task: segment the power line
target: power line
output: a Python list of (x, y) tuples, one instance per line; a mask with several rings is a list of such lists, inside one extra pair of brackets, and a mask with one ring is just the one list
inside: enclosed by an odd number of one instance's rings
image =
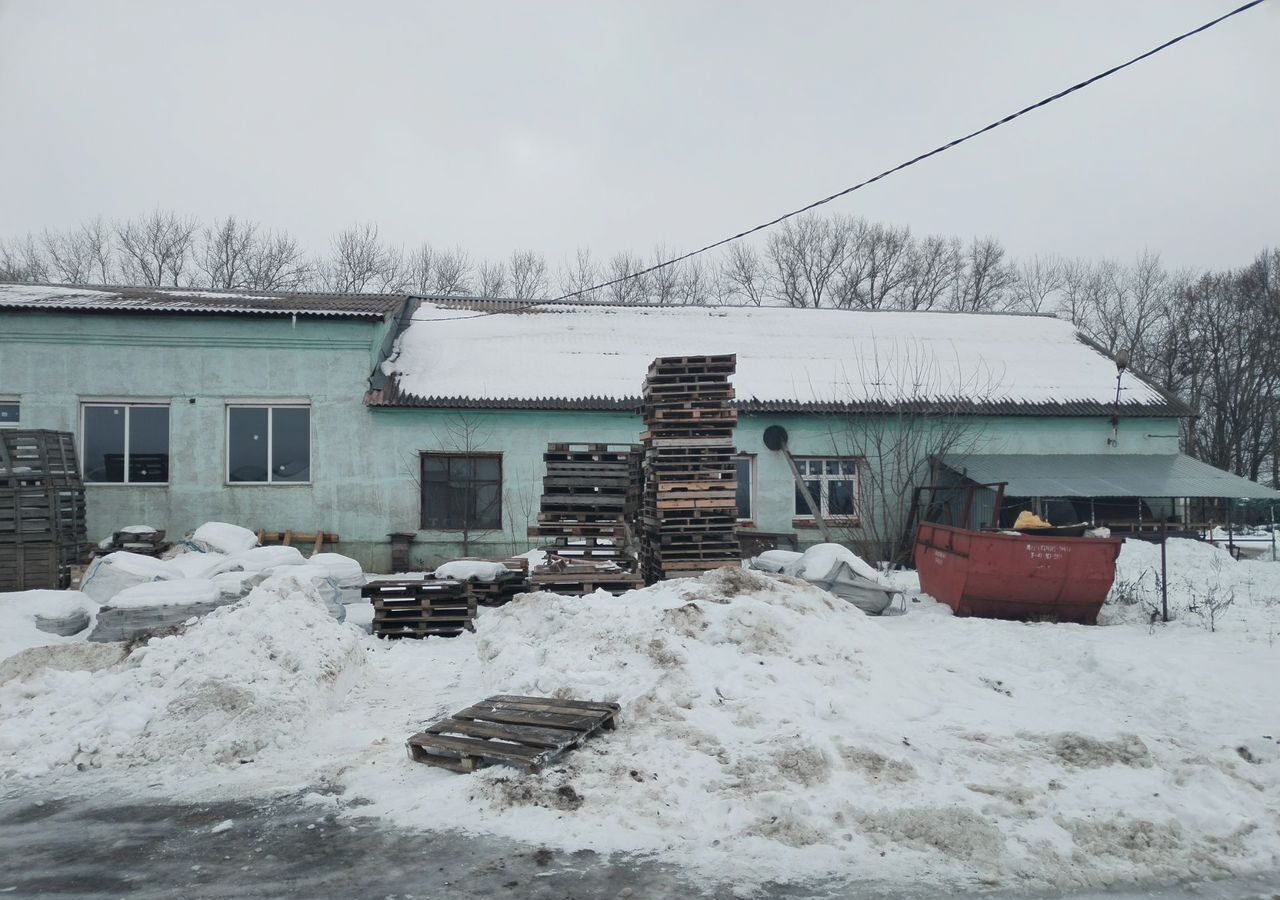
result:
[(567, 293), (553, 299), (534, 301), (522, 305), (465, 315), (418, 320), (430, 322), (451, 321), (517, 312), (527, 309), (572, 300), (663, 269), (769, 228), (780, 223), (829, 203), (1004, 125), (1022, 116), (1052, 103), (1150, 57), (1188, 38), (1208, 30), (1224, 21), (1261, 4), (1265, 0), (1251, 0), (1246, 3), (1187, 32), (1181, 34), (1139, 55), (1022, 108), (980, 128), (912, 158), (865, 180), (770, 220), (694, 250), (655, 264), (647, 268), (589, 287)]

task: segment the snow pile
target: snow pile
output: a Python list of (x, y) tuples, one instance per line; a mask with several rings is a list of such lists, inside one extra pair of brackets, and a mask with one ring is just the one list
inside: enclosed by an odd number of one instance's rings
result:
[[(1280, 634), (1280, 564), (1258, 560), (1236, 561), (1226, 550), (1202, 541), (1172, 538), (1168, 541), (1166, 562), (1170, 619), (1173, 623), (1249, 634), (1258, 639)], [(1161, 583), (1161, 552), (1159, 544), (1130, 539), (1125, 541), (1118, 559), (1115, 582), (1098, 620), (1102, 624), (1151, 624), (1160, 617), (1162, 600)]]
[(332, 620), (311, 584), (285, 575), (267, 580), (242, 603), (217, 610), (183, 633), (153, 640), (116, 666), (96, 672), (47, 670), (0, 685), (0, 706), (5, 712), (5, 726), (0, 732), (0, 771), (32, 775), (64, 768), (82, 769), (156, 763), (180, 763), (183, 777), (190, 777), (194, 766), (227, 763), (246, 758), (295, 734), (333, 707), (364, 658), (358, 633)]
[[(714, 875), (729, 867), (739, 879), (796, 879), (857, 870), (890, 880), (1058, 887), (1274, 866), (1280, 842), (1271, 799), (1280, 788), (1280, 750), (1258, 670), (1276, 659), (1260, 646), (1248, 653), (1205, 632), (1181, 632), (1177, 643), (1160, 644), (1143, 630), (994, 622), (924, 614), (879, 621), (807, 584), (738, 568), (610, 597), (561, 598), (531, 593), (480, 617), (477, 634), (446, 642), (402, 643), (370, 658), (371, 671), (342, 717), (314, 733), (314, 747), (329, 741), (327, 770), (349, 765), (341, 780), (361, 804), (352, 811), (428, 828), (441, 823), (564, 847), (660, 853), (663, 859)], [(535, 777), (496, 766), (464, 778), (398, 761), (397, 725), (407, 733), (495, 692), (568, 697), (621, 703), (619, 726)], [(1233, 692), (1205, 692), (1206, 680), (1245, 687)]]
[(502, 563), (479, 560), (454, 560), (443, 564), (435, 569), (434, 576), (439, 579), (451, 579), (461, 581), (493, 582), (508, 574), (508, 568)]
[(206, 552), (211, 550), (219, 553), (232, 554), (259, 546), (256, 534), (248, 529), (227, 523), (215, 522), (207, 522), (196, 529), (191, 535), (190, 542), (198, 549)]
[(84, 619), (84, 623), (78, 631), (85, 627), (98, 606), (89, 597), (77, 591), (31, 590), (20, 592), (0, 593), (0, 661), (27, 648), (59, 643), (66, 630), (57, 627), (59, 622)]

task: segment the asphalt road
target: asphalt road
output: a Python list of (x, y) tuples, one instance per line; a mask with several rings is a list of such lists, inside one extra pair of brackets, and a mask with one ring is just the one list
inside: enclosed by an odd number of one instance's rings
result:
[[(201, 805), (152, 803), (138, 804), (11, 794), (0, 798), (0, 898), (53, 897), (74, 900), (173, 898), (378, 898), (382, 900), (425, 900), (429, 898), (709, 898), (721, 900), (743, 896), (731, 882), (693, 885), (674, 869), (656, 862), (582, 852), (568, 854), (493, 838), (446, 832), (412, 832), (389, 828), (371, 820), (336, 819), (330, 814), (295, 799)], [(1072, 900), (1280, 900), (1280, 877), (1112, 892), (1071, 895)], [(845, 882), (801, 885), (767, 885), (754, 896), (767, 900), (892, 898), (896, 900), (934, 900), (937, 890), (880, 887)], [(995, 892), (988, 899), (1046, 896)]]

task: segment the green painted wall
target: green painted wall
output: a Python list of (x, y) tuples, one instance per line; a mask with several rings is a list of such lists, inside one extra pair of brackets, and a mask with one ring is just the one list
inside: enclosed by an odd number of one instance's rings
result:
[[(528, 549), (527, 527), (536, 521), (546, 443), (553, 441), (637, 442), (643, 423), (626, 413), (559, 411), (466, 411), (365, 408), (363, 394), (377, 351), (392, 323), (309, 319), (283, 320), (230, 317), (133, 316), (0, 313), (0, 396), (19, 396), (23, 427), (79, 431), (79, 405), (84, 400), (158, 400), (170, 403), (171, 484), (88, 486), (89, 529), (94, 540), (123, 525), (146, 523), (179, 535), (212, 518), (255, 527), (305, 532), (320, 528), (341, 534), (341, 550), (375, 571), (389, 568), (388, 532), (418, 532), (413, 558), (421, 566), (462, 554), (461, 534), (420, 531), (419, 452), (459, 449), (458, 426), (470, 423), (472, 450), (503, 453), (503, 530), (471, 534), (468, 551), (475, 556), (502, 556)], [(228, 485), (225, 481), (225, 405), (228, 400), (310, 401), (312, 412), (312, 483), (305, 485)], [(1105, 418), (991, 417), (976, 420), (965, 441), (981, 452), (1072, 453), (1177, 452), (1177, 422), (1172, 419), (1131, 419), (1121, 422), (1119, 447), (1107, 448), (1110, 426)], [(755, 525), (765, 532), (793, 531), (794, 487), (785, 458), (764, 448), (761, 435), (770, 423), (785, 426), (795, 455), (831, 455), (847, 444), (847, 432), (864, 421), (836, 416), (743, 415), (735, 439), (740, 451), (756, 454)], [(818, 539), (813, 529), (799, 531), (805, 543)]]

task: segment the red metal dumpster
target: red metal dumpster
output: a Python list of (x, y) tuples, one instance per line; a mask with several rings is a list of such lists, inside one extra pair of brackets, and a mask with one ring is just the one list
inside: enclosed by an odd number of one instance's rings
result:
[(957, 615), (1020, 620), (1047, 620), (1093, 624), (1114, 580), (1117, 560), (1123, 540), (1119, 538), (1061, 537), (974, 531), (936, 524), (921, 523), (917, 532), (914, 555), (922, 590), (952, 608)]

